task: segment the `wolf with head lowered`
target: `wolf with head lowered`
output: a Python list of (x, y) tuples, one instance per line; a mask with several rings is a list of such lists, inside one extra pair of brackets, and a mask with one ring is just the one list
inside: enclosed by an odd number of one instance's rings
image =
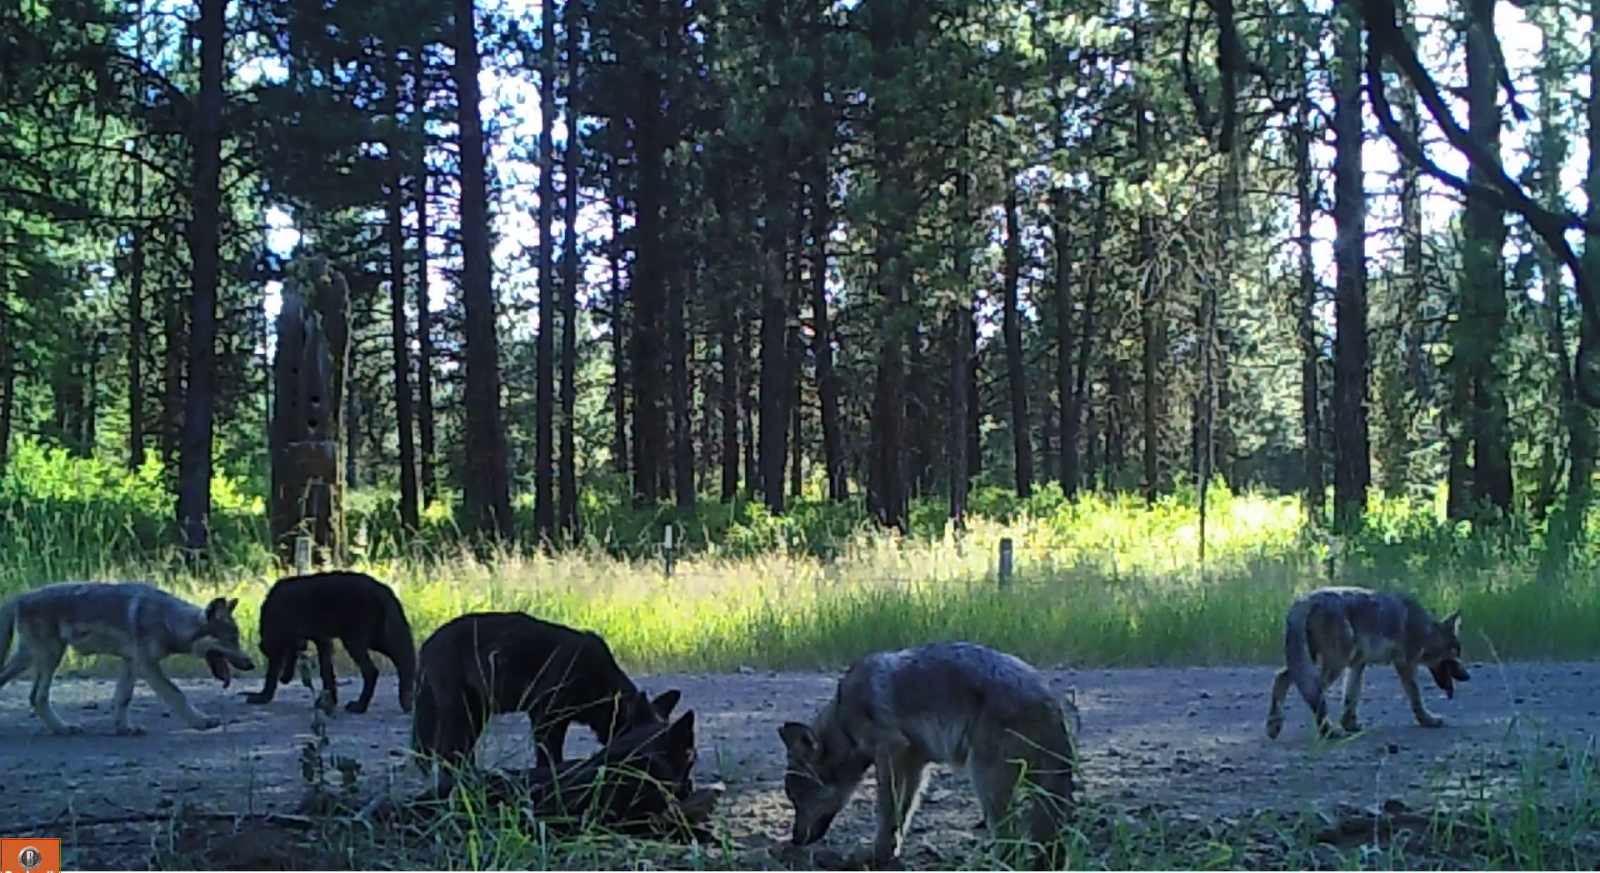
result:
[(1357, 713), (1366, 666), (1392, 664), (1417, 723), (1429, 728), (1443, 726), (1443, 719), (1429, 711), (1422, 700), (1416, 677), (1418, 667), (1425, 667), (1448, 698), (1453, 698), (1455, 683), (1471, 679), (1461, 661), (1459, 610), (1438, 621), (1411, 596), (1356, 587), (1324, 587), (1303, 595), (1292, 604), (1285, 619), (1284, 641), (1286, 665), (1274, 678), (1266, 727), (1269, 738), (1277, 738), (1284, 723), (1283, 702), (1292, 684), (1312, 711), (1319, 732), (1326, 737), (1339, 734), (1328, 719), (1325, 691), (1341, 673), (1345, 673), (1341, 729), (1352, 734), (1362, 729)]
[(197, 712), (161, 669), (160, 662), (172, 655), (187, 654), (204, 659), (212, 672), (227, 687), (232, 669), (251, 670), (254, 664), (240, 646), (239, 630), (232, 614), (238, 600), (216, 597), (203, 608), (143, 583), (64, 583), (51, 584), (19, 595), (0, 605), (0, 658), (9, 652), (13, 636), (19, 640), (18, 652), (0, 668), (0, 687), (31, 668), (34, 678), (29, 700), (41, 723), (56, 734), (78, 733), (82, 727), (63, 721), (50, 704), (51, 683), (69, 646), (82, 655), (115, 655), (123, 660), (113, 698), (114, 728), (119, 735), (138, 735), (144, 730), (130, 723), (129, 710), (137, 677), (143, 678), (171, 709), (194, 729), (207, 730), (220, 726), (221, 719)]
[(381, 674), (369, 653), (375, 651), (391, 660), (397, 670), (399, 706), (406, 712), (412, 711), (416, 656), (412, 630), (398, 597), (389, 586), (367, 574), (347, 571), (330, 571), (281, 579), (272, 586), (262, 604), (259, 619), (260, 646), (268, 661), (262, 690), (245, 695), (248, 704), (266, 704), (274, 698), (277, 684), (291, 682), (296, 665), (308, 639), (316, 645), (325, 698), (332, 703), (337, 697), (332, 641), (340, 639), (361, 673), (363, 686), (357, 699), (346, 704), (346, 711), (357, 714), (367, 712)]
[[(1024, 835), (1045, 851), (1035, 859), (1057, 865), (1062, 831), (1072, 813), (1074, 793), (1076, 706), (1052, 691), (1037, 669), (1015, 656), (969, 642), (950, 642), (866, 655), (845, 671), (832, 698), (810, 724), (787, 722), (778, 729), (788, 753), (784, 789), (795, 811), (792, 842), (799, 847), (820, 840), (863, 780), (868, 767), (875, 768), (877, 785), (877, 834), (873, 849), (873, 863), (886, 864), (899, 855), (904, 831), (916, 809), (929, 763), (943, 763), (966, 772), (977, 794), (987, 832), (1011, 847)], [(1025, 817), (1016, 816), (1016, 793), (1025, 784), (1031, 801)]]
[(681, 694), (671, 689), (651, 701), (622, 670), (604, 640), (596, 634), (537, 619), (520, 612), (486, 612), (463, 615), (438, 628), (422, 645), (418, 654), (418, 684), (413, 717), (413, 747), (425, 772), (438, 760), (459, 768), (467, 762), (493, 714), (526, 712), (540, 759), (555, 766), (564, 762), (563, 747), (568, 727), (573, 721), (588, 726), (602, 744), (639, 727), (665, 723)]

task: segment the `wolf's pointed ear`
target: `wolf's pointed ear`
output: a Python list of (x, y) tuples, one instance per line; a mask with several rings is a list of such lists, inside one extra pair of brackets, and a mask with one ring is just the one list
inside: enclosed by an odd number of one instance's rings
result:
[(815, 757), (818, 745), (816, 736), (811, 727), (805, 724), (791, 721), (785, 723), (779, 727), (778, 732), (788, 751), (795, 756), (804, 760), (809, 760)]
[(681, 747), (692, 747), (694, 743), (695, 712), (691, 709), (687, 711), (668, 728), (668, 742)]
[(230, 614), (235, 610), (239, 603), (239, 598), (233, 598), (226, 601), (226, 609)]
[(663, 721), (668, 719), (681, 698), (681, 691), (677, 689), (669, 689), (650, 701), (650, 706)]
[(1458, 636), (1461, 623), (1461, 614), (1459, 610), (1455, 610), (1440, 622), (1441, 626), (1447, 629), (1452, 636)]
[(229, 608), (226, 599), (221, 597), (217, 597), (210, 601), (206, 607), (205, 614), (208, 619), (214, 619), (226, 614)]

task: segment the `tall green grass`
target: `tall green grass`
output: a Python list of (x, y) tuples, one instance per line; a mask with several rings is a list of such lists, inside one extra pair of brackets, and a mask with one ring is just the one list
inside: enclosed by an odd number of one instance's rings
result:
[[(1295, 499), (1231, 493), (1221, 486), (1210, 496), (1206, 564), (1198, 563), (1199, 520), (1192, 493), (1180, 492), (1148, 508), (1137, 498), (1086, 496), (1074, 505), (1050, 487), (1025, 502), (998, 488), (978, 489), (968, 530), (959, 536), (945, 523), (942, 503), (917, 504), (905, 538), (872, 531), (858, 509), (805, 499), (780, 519), (749, 503), (704, 505), (696, 520), (677, 519), (671, 510), (634, 512), (598, 489), (584, 498), (585, 544), (550, 556), (514, 545), (481, 559), (455, 531), (447, 506), (431, 507), (422, 532), (402, 538), (387, 497), (359, 492), (350, 499), (352, 563), (397, 587), (420, 640), (440, 624), (472, 609), (518, 609), (601, 632), (630, 670), (835, 667), (873, 649), (958, 637), (993, 644), (1040, 663), (1084, 666), (1269, 663), (1279, 658), (1281, 615), (1295, 594), (1325, 582), (1325, 539), (1303, 529)], [(170, 544), (172, 504), (154, 462), (132, 472), (22, 445), (0, 483), (0, 594), (65, 579), (146, 579), (195, 598), (222, 593), (241, 598), (241, 624), (252, 639), (259, 601), (279, 572), (269, 550), (262, 503), (225, 476), (213, 487), (212, 562), (199, 573), (184, 566)], [(1514, 528), (1491, 539), (1443, 521), (1439, 505), (1374, 500), (1365, 530), (1337, 543), (1337, 581), (1407, 590), (1437, 610), (1463, 609), (1469, 655), (1509, 658), (1585, 658), (1600, 654), (1600, 589), (1588, 550), (1545, 550), (1540, 532)], [(667, 522), (677, 525), (680, 554), (669, 578), (654, 546)], [(1003, 589), (994, 575), (1000, 539), (1015, 543), (1015, 573)]]

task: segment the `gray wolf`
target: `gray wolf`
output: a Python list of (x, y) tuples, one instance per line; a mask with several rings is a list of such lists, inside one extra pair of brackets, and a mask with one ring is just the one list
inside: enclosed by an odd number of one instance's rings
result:
[(788, 751), (784, 789), (795, 810), (792, 843), (803, 846), (821, 839), (871, 767), (876, 768), (878, 811), (873, 861), (882, 866), (899, 855), (904, 831), (918, 804), (928, 763), (943, 763), (966, 772), (977, 795), (988, 834), (1013, 844), (1019, 834), (1013, 813), (1019, 781), (1031, 784), (1034, 796), (1026, 820), (1026, 834), (1052, 857), (1059, 851), (1062, 830), (1073, 812), (1076, 746), (1069, 720), (1076, 724), (1076, 707), (1053, 693), (1041, 673), (1018, 657), (969, 642), (950, 642), (870, 654), (855, 662), (841, 677), (833, 697), (810, 724), (787, 722), (777, 730)]
[(681, 694), (671, 689), (651, 701), (620, 668), (606, 642), (596, 634), (533, 618), (521, 612), (485, 612), (465, 614), (444, 624), (423, 642), (418, 655), (418, 682), (413, 719), (413, 746), (424, 771), (437, 759), (457, 767), (465, 764), (493, 714), (526, 712), (541, 761), (561, 765), (567, 727), (574, 721), (589, 727), (601, 743), (608, 744), (618, 735), (638, 727), (665, 722)]
[(412, 630), (399, 599), (389, 586), (365, 573), (334, 571), (279, 579), (271, 588), (262, 603), (259, 621), (260, 646), (268, 661), (262, 690), (244, 696), (248, 703), (262, 705), (273, 700), (278, 682), (291, 683), (298, 660), (308, 640), (316, 645), (324, 693), (331, 704), (337, 697), (333, 658), (333, 640), (339, 639), (361, 672), (363, 685), (358, 699), (345, 705), (348, 713), (364, 713), (370, 705), (380, 674), (369, 653), (374, 650), (388, 658), (396, 667), (399, 683), (399, 701), (402, 711), (412, 711), (416, 671), (416, 652)]
[(1370, 665), (1392, 664), (1418, 724), (1430, 728), (1443, 726), (1445, 720), (1429, 711), (1422, 700), (1416, 678), (1417, 667), (1425, 666), (1448, 698), (1453, 698), (1455, 683), (1471, 679), (1461, 662), (1459, 610), (1438, 621), (1411, 596), (1354, 587), (1323, 587), (1303, 595), (1292, 604), (1286, 616), (1284, 643), (1287, 666), (1275, 675), (1266, 727), (1269, 739), (1277, 737), (1284, 723), (1283, 702), (1291, 685), (1295, 686), (1313, 713), (1320, 733), (1325, 736), (1338, 735), (1328, 720), (1324, 691), (1341, 672), (1345, 672), (1343, 710), (1340, 727), (1353, 734), (1361, 729), (1357, 713), (1365, 668)]
[(55, 734), (79, 733), (82, 727), (62, 721), (49, 702), (52, 681), (68, 646), (85, 655), (114, 655), (124, 660), (112, 701), (117, 735), (137, 735), (144, 731), (129, 722), (129, 709), (136, 679), (141, 676), (164, 702), (195, 730), (218, 728), (222, 720), (197, 712), (160, 668), (160, 662), (171, 655), (186, 654), (205, 659), (213, 674), (227, 686), (233, 668), (249, 671), (255, 665), (240, 645), (238, 627), (232, 615), (238, 599), (214, 598), (204, 609), (154, 587), (139, 583), (89, 583), (63, 582), (28, 591), (0, 605), (0, 658), (9, 652), (14, 634), (19, 640), (18, 652), (0, 670), (0, 687), (31, 668), (34, 678), (29, 701), (41, 722)]

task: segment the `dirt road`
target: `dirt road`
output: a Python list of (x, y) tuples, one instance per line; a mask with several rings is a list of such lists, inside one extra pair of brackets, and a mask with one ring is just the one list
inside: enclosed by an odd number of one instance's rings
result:
[[(1114, 806), (1170, 808), (1208, 819), (1275, 809), (1287, 812), (1342, 803), (1369, 807), (1393, 798), (1415, 803), (1479, 796), (1516, 772), (1515, 763), (1531, 752), (1583, 748), (1599, 725), (1595, 692), (1600, 663), (1472, 665), (1474, 677), (1451, 702), (1429, 689), (1429, 705), (1448, 720), (1443, 730), (1425, 730), (1414, 725), (1390, 670), (1369, 670), (1361, 713), (1370, 731), (1347, 743), (1312, 749), (1309, 716), (1299, 700), (1290, 699), (1290, 722), (1277, 742), (1264, 738), (1263, 723), (1272, 671), (1266, 668), (1052, 670), (1047, 673), (1058, 688), (1078, 688), (1085, 795)], [(94, 678), (60, 680), (53, 694), (58, 712), (86, 729), (80, 736), (57, 737), (45, 733), (27, 706), (27, 685), (18, 681), (0, 692), (0, 833), (65, 836), (71, 867), (73, 819), (147, 813), (183, 803), (214, 812), (291, 811), (303, 795), (300, 753), (310, 735), (310, 693), (299, 684), (283, 689), (270, 706), (248, 707), (236, 694), (260, 681), (245, 675), (226, 693), (213, 680), (180, 682), (200, 711), (225, 716), (224, 728), (197, 733), (169, 714), (141, 683), (132, 719), (148, 732), (135, 738), (114, 736), (109, 709), (113, 682)], [(701, 779), (722, 781), (729, 789), (718, 814), (734, 839), (756, 848), (786, 838), (790, 814), (781, 792), (782, 748), (774, 730), (784, 719), (807, 719), (831, 692), (835, 674), (760, 674), (664, 675), (641, 679), (646, 689), (682, 688), (683, 707), (697, 710)], [(380, 790), (388, 779), (408, 791), (420, 786), (419, 775), (402, 760), (410, 724), (398, 707), (392, 678), (386, 677), (370, 712), (359, 717), (340, 711), (329, 727), (332, 753), (361, 761), (363, 792)], [(939, 770), (907, 842), (958, 849), (972, 834), (978, 811), (964, 783)], [(526, 720), (502, 716), (493, 724), (485, 762), (512, 763), (526, 754)], [(844, 849), (871, 839), (870, 783), (836, 824), (829, 843)], [(584, 754), (594, 746), (584, 731), (571, 732), (568, 755)], [(344, 686), (340, 700), (352, 698), (356, 688)]]

